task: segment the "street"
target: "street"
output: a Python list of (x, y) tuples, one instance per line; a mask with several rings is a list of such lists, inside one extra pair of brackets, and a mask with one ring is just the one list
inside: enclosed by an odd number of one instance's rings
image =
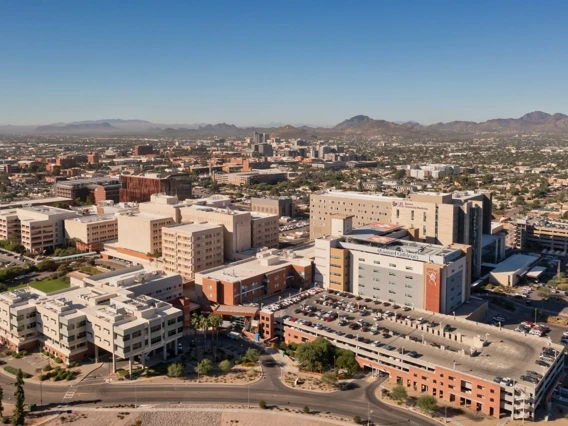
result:
[[(264, 367), (264, 376), (257, 382), (248, 386), (226, 385), (204, 385), (179, 383), (171, 384), (158, 384), (127, 382), (111, 384), (100, 378), (87, 378), (81, 383), (71, 386), (48, 384), (43, 384), (41, 395), (39, 384), (27, 382), (25, 386), (26, 403), (40, 403), (40, 395), (45, 407), (51, 408), (66, 404), (66, 409), (72, 409), (72, 405), (97, 404), (103, 405), (130, 404), (179, 403), (185, 402), (196, 404), (237, 404), (257, 408), (260, 400), (264, 400), (270, 406), (288, 407), (300, 409), (307, 405), (313, 411), (344, 416), (350, 418), (357, 415), (366, 420), (368, 410), (372, 410), (371, 419), (378, 425), (396, 425), (400, 424), (421, 425), (436, 425), (434, 421), (409, 411), (385, 404), (376, 398), (375, 392), (380, 382), (369, 383), (362, 379), (355, 379), (352, 386), (349, 390), (324, 393), (297, 390), (289, 388), (280, 381), (281, 369), (278, 361), (272, 355), (264, 355), (262, 359)], [(2, 373), (0, 379), (5, 398), (14, 393), (13, 379)]]

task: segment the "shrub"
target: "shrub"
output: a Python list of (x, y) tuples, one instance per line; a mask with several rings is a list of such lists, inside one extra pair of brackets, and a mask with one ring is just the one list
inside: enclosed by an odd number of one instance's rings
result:
[(184, 373), (185, 369), (183, 364), (181, 363), (172, 363), (168, 365), (168, 369), (167, 374), (170, 377), (181, 377)]
[[(4, 369), (7, 372), (14, 375), (17, 375), (20, 369), (10, 366), (5, 366)], [(23, 372), (23, 377), (26, 378), (30, 378), (31, 376), (30, 374)]]
[(62, 364), (63, 362), (61, 358), (57, 357), (53, 360), (58, 364)]
[(304, 406), (303, 411), (304, 413), (309, 414), (310, 412), (310, 410), (308, 406)]
[(362, 423), (361, 418), (359, 415), (355, 415), (357, 416), (354, 416), (353, 421), (355, 424), (360, 424)]
[(437, 410), (437, 402), (436, 398), (430, 395), (426, 394), (420, 396), (417, 400), (417, 404), (418, 408), (427, 413), (430, 413)]
[(404, 401), (407, 397), (407, 392), (404, 386), (400, 385), (398, 385), (394, 387), (390, 393), (390, 397), (395, 401), (400, 402)]
[(267, 405), (266, 401), (262, 400), (260, 401), (259, 402), (259, 407), (262, 409), (267, 409)]
[(52, 370), (54, 368), (49, 364), (48, 364), (44, 366), (42, 370), (45, 372)]
[(11, 419), (9, 417), (5, 416), (2, 419), (2, 423), (5, 424), (9, 424), (11, 423)]
[(219, 363), (219, 369), (225, 374), (226, 374), (231, 370), (232, 366), (230, 361), (228, 360), (224, 360)]

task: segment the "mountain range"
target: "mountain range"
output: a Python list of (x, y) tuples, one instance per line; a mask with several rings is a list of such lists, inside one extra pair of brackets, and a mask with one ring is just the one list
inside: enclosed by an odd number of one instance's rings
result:
[(540, 111), (533, 111), (518, 118), (492, 119), (483, 122), (461, 121), (423, 125), (415, 121), (395, 122), (371, 118), (365, 115), (357, 115), (343, 121), (332, 127), (296, 126), (274, 123), (264, 126), (255, 126), (239, 127), (233, 124), (222, 123), (214, 124), (199, 123), (195, 124), (164, 124), (134, 119), (130, 120), (116, 119), (92, 120), (67, 123), (55, 123), (43, 126), (0, 126), (0, 133), (8, 134), (21, 133), (72, 135), (103, 135), (146, 134), (158, 136), (185, 137), (211, 137), (249, 136), (255, 131), (270, 133), (271, 137), (290, 138), (300, 138), (308, 140), (346, 136), (359, 137), (393, 136), (414, 137), (423, 137), (450, 134), (501, 133), (548, 133), (563, 134), (568, 133), (568, 115), (559, 113), (551, 114)]

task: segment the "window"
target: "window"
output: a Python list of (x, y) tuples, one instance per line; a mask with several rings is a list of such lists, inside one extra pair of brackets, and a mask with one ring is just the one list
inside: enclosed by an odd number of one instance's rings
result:
[(391, 294), (395, 294), (397, 293), (393, 290), (389, 290), (389, 293)]
[(396, 285), (396, 283), (392, 281), (389, 281), (389, 284), (392, 285)]
[(407, 293), (405, 293), (405, 297), (412, 298), (412, 295)]
[(358, 258), (358, 260), (363, 262), (366, 260), (363, 258)]
[(414, 278), (410, 275), (405, 275), (405, 278), (408, 279), (412, 280)]
[(396, 273), (392, 272), (389, 272), (389, 276), (396, 276)]
[(405, 288), (413, 288), (413, 286), (409, 284), (405, 284)]
[(358, 278), (364, 278), (364, 276), (362, 275), (358, 275)]
[(413, 267), (411, 266), (406, 266), (405, 269), (408, 270), (413, 270)]
[(425, 212), (423, 212), (423, 221), (426, 222), (427, 220), (427, 213)]
[(380, 279), (375, 277), (374, 279), (373, 277), (373, 281), (378, 282), (380, 282)]
[(375, 290), (379, 291), (381, 289), (378, 287), (373, 287), (373, 290)]
[(414, 220), (414, 210), (412, 210), (411, 213), (411, 220)]
[(399, 218), (400, 214), (400, 210), (398, 208), (396, 211), (396, 218)]

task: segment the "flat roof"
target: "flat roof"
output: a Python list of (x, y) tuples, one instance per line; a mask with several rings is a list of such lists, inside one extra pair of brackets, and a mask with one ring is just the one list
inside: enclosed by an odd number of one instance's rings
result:
[(196, 232), (210, 230), (218, 228), (222, 228), (224, 226), (217, 224), (211, 224), (207, 223), (201, 224), (191, 223), (193, 224), (185, 224), (168, 227), (164, 229), (171, 230), (178, 232)]
[(96, 178), (74, 179), (62, 181), (59, 181), (55, 184), (58, 186), (67, 186), (84, 185), (97, 184), (103, 182), (111, 182), (120, 183), (120, 180), (118, 178), (108, 177), (100, 177)]
[(529, 266), (540, 258), (537, 256), (519, 254), (515, 254), (497, 265), (497, 266), (491, 273), (514, 273), (520, 270)]
[(115, 214), (103, 214), (101, 215), (93, 215), (79, 216), (75, 218), (66, 219), (66, 222), (71, 221), (86, 223), (95, 222), (113, 221), (117, 219)]
[(156, 220), (159, 219), (166, 219), (170, 218), (171, 220), (171, 216), (157, 214), (144, 212), (125, 212), (119, 214), (119, 217), (130, 217), (142, 219)]
[[(405, 357), (410, 362), (419, 366), (435, 367), (439, 366), (453, 371), (455, 362), (455, 371), (491, 381), (496, 377), (509, 377), (519, 382), (522, 375), (526, 374), (526, 369), (533, 369), (544, 345), (563, 353), (564, 346), (552, 343), (546, 339), (505, 329), (456, 317), (415, 309), (405, 312), (392, 306), (385, 307), (382, 303), (367, 302), (323, 292), (303, 298), (288, 306), (283, 306), (284, 299), (262, 310), (272, 310), (274, 306), (281, 306), (275, 318), (281, 318), (287, 315), (312, 322), (312, 327), (285, 320), (285, 324), (289, 327), (323, 336), (334, 342), (347, 346), (356, 353), (372, 358), (379, 355), (384, 355), (383, 359), (400, 358), (404, 356), (395, 351), (403, 347), (405, 352), (414, 351), (418, 353), (418, 358)], [(381, 333), (375, 336), (362, 330), (352, 331), (346, 326), (339, 326), (337, 319), (329, 322), (293, 312), (301, 305), (311, 306), (328, 311), (334, 311), (341, 315), (348, 315), (350, 324), (360, 319), (389, 330), (389, 337), (384, 337)], [(315, 303), (324, 295), (354, 304), (366, 305), (368, 309), (382, 309), (383, 313), (388, 310), (410, 316), (413, 320), (396, 320), (394, 316), (374, 322), (374, 315), (362, 316), (360, 312), (350, 313)], [(360, 336), (392, 346), (396, 349), (391, 351), (335, 334), (338, 330)], [(477, 348), (477, 353), (470, 357), (471, 341), (475, 338), (483, 341), (487, 338), (489, 344)], [(313, 328), (317, 324), (331, 328), (330, 332)], [(448, 333), (441, 332), (447, 324), (452, 330)], [(417, 324), (417, 318), (423, 318), (424, 324)], [(434, 322), (438, 325), (428, 326)], [(393, 332), (401, 334), (394, 336)]]
[(5, 204), (0, 204), (0, 209), (13, 208), (20, 206), (24, 206), (28, 204), (33, 205), (38, 205), (54, 203), (60, 202), (64, 203), (68, 203), (74, 201), (70, 198), (62, 197), (50, 197), (46, 198), (42, 198), (26, 200), (16, 201)]
[(339, 197), (355, 199), (364, 199), (368, 200), (389, 202), (396, 201), (400, 201), (404, 200), (403, 198), (387, 196), (380, 194), (373, 194), (351, 191), (333, 191), (329, 190), (322, 193), (313, 195), (319, 196), (332, 197)]
[(213, 313), (221, 315), (242, 316), (255, 317), (259, 310), (258, 306), (238, 306), (222, 305), (218, 305), (213, 311)]

